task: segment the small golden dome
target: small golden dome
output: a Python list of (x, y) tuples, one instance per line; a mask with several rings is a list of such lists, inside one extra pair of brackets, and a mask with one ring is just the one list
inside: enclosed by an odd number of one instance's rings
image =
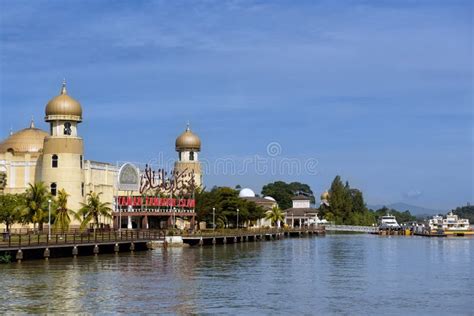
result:
[(189, 150), (200, 151), (201, 147), (201, 142), (199, 137), (190, 130), (189, 123), (185, 131), (177, 138), (175, 143), (176, 151), (182, 151)]
[(321, 200), (328, 200), (330, 195), (329, 194), (329, 193), (330, 192), (326, 191), (322, 193), (321, 196)]
[(0, 144), (0, 153), (4, 153), (10, 151), (14, 153), (38, 153), (42, 151), (43, 147), (44, 138), (50, 134), (40, 129), (34, 127), (34, 123), (32, 119), (29, 129), (28, 127), (12, 134), (2, 142)]
[(80, 103), (68, 95), (67, 96), (66, 84), (64, 80), (62, 87), (60, 95), (57, 96), (50, 100), (46, 106), (45, 112), (46, 116), (45, 121), (59, 120), (67, 120), (82, 121), (82, 109)]

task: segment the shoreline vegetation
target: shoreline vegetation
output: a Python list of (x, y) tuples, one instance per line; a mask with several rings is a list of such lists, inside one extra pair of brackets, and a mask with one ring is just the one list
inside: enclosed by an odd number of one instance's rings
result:
[[(5, 224), (5, 232), (9, 232), (12, 224), (33, 224), (33, 230), (42, 232), (44, 223), (48, 223), (48, 201), (51, 201), (51, 218), (52, 228), (55, 233), (68, 231), (72, 217), (82, 219), (81, 228), (85, 230), (91, 221), (94, 229), (100, 227), (99, 218), (109, 218), (112, 211), (109, 203), (100, 201), (100, 195), (92, 197), (88, 195), (88, 200), (81, 210), (70, 210), (67, 205), (68, 193), (62, 190), (57, 198), (50, 195), (43, 183), (34, 183), (29, 186), (25, 193), (17, 194), (0, 194), (0, 223)], [(310, 198), (311, 203), (318, 212), (318, 216), (338, 225), (345, 225), (368, 226), (376, 225), (378, 217), (388, 214), (394, 215), (399, 223), (420, 221), (424, 219), (411, 215), (410, 210), (400, 211), (385, 207), (374, 210), (368, 208), (361, 190), (350, 186), (348, 181), (344, 182), (338, 174), (333, 180), (326, 196), (321, 196), (321, 203), (317, 207), (315, 195), (308, 184), (297, 182), (287, 183), (283, 181), (277, 181), (264, 185), (261, 192), (262, 196), (272, 196), (278, 204), (280, 212), (291, 207), (291, 198), (295, 195), (304, 195)], [(201, 189), (196, 192), (196, 214), (198, 222), (206, 222), (206, 226), (212, 228), (213, 220), (217, 228), (233, 228), (250, 227), (258, 220), (267, 216), (266, 211), (254, 202), (239, 198), (240, 184), (234, 188), (214, 186), (211, 190)], [(455, 208), (453, 213), (474, 222), (474, 206), (469, 205)], [(237, 227), (238, 218), (241, 224)]]

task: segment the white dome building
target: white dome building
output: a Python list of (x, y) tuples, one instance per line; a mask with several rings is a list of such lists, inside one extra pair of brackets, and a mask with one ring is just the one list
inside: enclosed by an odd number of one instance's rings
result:
[(252, 189), (248, 188), (243, 188), (239, 193), (239, 197), (242, 198), (256, 197), (256, 195), (254, 191)]

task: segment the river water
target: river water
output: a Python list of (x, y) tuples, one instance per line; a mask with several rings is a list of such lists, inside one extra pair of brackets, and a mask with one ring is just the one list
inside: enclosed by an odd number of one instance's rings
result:
[(292, 238), (279, 241), (255, 242), (188, 248), (172, 248), (142, 252), (98, 256), (31, 261), (0, 266), (0, 300), (1, 312), (26, 313), (102, 313), (217, 314), (237, 315), (258, 314), (399, 314), (457, 314), (474, 315), (474, 238), (433, 238), (396, 236), (384, 237), (369, 235), (329, 235), (325, 237)]

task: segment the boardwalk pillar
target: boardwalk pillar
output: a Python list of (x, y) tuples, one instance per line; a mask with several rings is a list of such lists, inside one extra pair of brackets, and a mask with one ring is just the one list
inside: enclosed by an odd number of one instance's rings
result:
[(130, 244), (130, 250), (132, 253), (135, 249), (135, 246), (133, 242)]
[[(199, 241), (199, 246), (203, 246), (203, 242), (204, 244), (203, 239), (202, 237), (201, 237)], [(212, 243), (215, 244), (215, 238), (213, 238)]]
[(16, 258), (17, 262), (21, 263), (21, 262), (23, 258), (23, 253), (21, 249), (19, 249), (16, 254)]
[(78, 253), (78, 249), (76, 245), (75, 245), (72, 250), (72, 253), (73, 257), (77, 257)]
[(226, 244), (227, 243), (227, 239), (225, 236), (223, 239), (223, 243)]
[(142, 220), (142, 228), (145, 229), (149, 229), (148, 217), (149, 216), (145, 215)]
[[(212, 244), (215, 245), (216, 244), (216, 240), (215, 236), (212, 240)], [(201, 239), (202, 241), (202, 238)]]
[(98, 255), (99, 251), (99, 246), (96, 244), (93, 249), (93, 253), (96, 257)]
[(234, 237), (233, 240), (234, 243), (237, 243), (238, 239), (237, 237)]
[(117, 253), (119, 252), (120, 248), (118, 243), (115, 243), (114, 248), (114, 252)]
[(43, 255), (44, 255), (45, 260), (49, 260), (48, 259), (50, 256), (50, 252), (49, 248), (45, 248)]

